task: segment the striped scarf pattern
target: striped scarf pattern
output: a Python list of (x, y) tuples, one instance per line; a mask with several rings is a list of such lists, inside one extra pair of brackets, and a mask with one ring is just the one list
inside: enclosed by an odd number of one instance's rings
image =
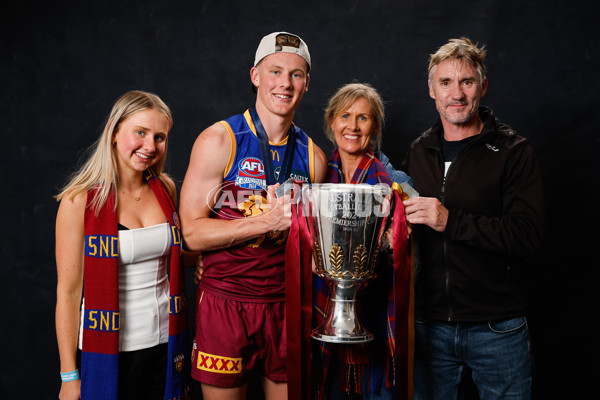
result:
[[(392, 182), (383, 165), (374, 155), (373, 151), (369, 149), (364, 155), (363, 158), (359, 164), (350, 183), (356, 184), (361, 183), (366, 183), (372, 185), (380, 183), (387, 184), (388, 186), (392, 186)], [(341, 163), (338, 149), (336, 146), (328, 162), (328, 172), (326, 182), (331, 183), (344, 183), (343, 174), (341, 168)]]

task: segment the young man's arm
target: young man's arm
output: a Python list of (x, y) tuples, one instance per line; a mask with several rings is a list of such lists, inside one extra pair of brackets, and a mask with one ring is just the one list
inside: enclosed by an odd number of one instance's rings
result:
[(289, 228), (291, 221), (291, 214), (289, 208), (289, 199), (284, 198), (276, 199), (274, 193), (274, 187), (268, 187), (267, 201), (270, 205), (269, 211), (254, 217), (226, 220), (210, 218), (212, 210), (221, 193), (221, 188), (226, 167), (230, 157), (232, 143), (229, 135), (224, 127), (220, 123), (216, 123), (201, 133), (195, 141), (181, 191), (180, 210), (182, 233), (185, 246), (188, 250), (199, 251), (218, 250), (242, 243), (272, 231), (283, 231)]

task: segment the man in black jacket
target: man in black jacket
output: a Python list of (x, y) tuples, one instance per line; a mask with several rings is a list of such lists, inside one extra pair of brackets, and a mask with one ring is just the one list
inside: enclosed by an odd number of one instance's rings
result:
[(478, 105), (488, 86), (484, 61), (486, 52), (484, 47), (477, 47), (467, 37), (451, 40), (430, 56), (429, 73), (429, 94), (435, 101), (440, 117), (436, 124), (412, 143), (402, 168), (410, 175), (421, 197), (405, 200), (407, 220), (413, 224), (418, 251), (416, 286), (415, 361), (415, 399), (456, 399), (462, 377), (470, 370), (481, 399), (526, 399), (531, 397), (531, 362), (524, 290), (518, 279), (526, 257), (536, 252), (541, 245), (543, 233), (543, 195), (541, 174), (530, 143), (496, 118), (491, 110)]

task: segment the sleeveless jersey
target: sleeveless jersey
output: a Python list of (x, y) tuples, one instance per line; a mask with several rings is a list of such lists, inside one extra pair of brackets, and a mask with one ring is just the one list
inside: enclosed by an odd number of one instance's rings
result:
[[(288, 231), (267, 233), (242, 245), (203, 254), (204, 270), (200, 287), (212, 295), (243, 301), (266, 302), (284, 301), (285, 295), (285, 274), (284, 269), (285, 247)], [(237, 115), (220, 122), (226, 129), (231, 137), (232, 148), (221, 192), (215, 194), (215, 218), (226, 219), (235, 219), (255, 216), (265, 211), (266, 197), (266, 180), (259, 139), (249, 111), (243, 114)], [(314, 146), (312, 140), (299, 128), (295, 127), (297, 133), (295, 150), (290, 173), (291, 178), (309, 183), (314, 181)], [(269, 143), (274, 173), (277, 179), (287, 145), (287, 138), (278, 144)]]

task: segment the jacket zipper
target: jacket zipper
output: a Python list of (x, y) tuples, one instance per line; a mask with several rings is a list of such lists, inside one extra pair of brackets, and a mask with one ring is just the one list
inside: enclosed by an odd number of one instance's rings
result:
[[(442, 233), (443, 236), (442, 241), (443, 258), (444, 270), (444, 285), (445, 293), (447, 301), (447, 319), (449, 323), (452, 319), (453, 312), (450, 295), (450, 274), (448, 262), (447, 249), (447, 242), (445, 233)], [(444, 204), (445, 191), (446, 185), (446, 177), (452, 167), (452, 163), (448, 170), (444, 175), (442, 179), (441, 186), (440, 202)]]
[[(440, 148), (433, 145), (428, 145), (424, 144), (424, 147), (436, 150), (442, 161), (441, 164), (442, 171), (441, 190), (439, 198), (440, 202), (444, 205), (446, 187), (447, 179), (457, 160), (465, 153), (465, 151), (476, 143), (483, 141), (480, 138), (484, 136), (485, 124), (480, 134), (481, 136), (476, 140), (466, 145), (456, 156), (446, 172), (445, 167), (445, 162), (443, 154)], [(453, 320), (453, 308), (451, 303), (450, 288), (450, 273), (447, 248), (447, 239), (444, 231), (442, 241), (443, 264), (444, 270), (444, 288), (447, 301), (447, 321), (450, 322)]]
[[(447, 239), (444, 231), (442, 243), (444, 270), (444, 280), (445, 292), (447, 300), (447, 321), (451, 322), (453, 318), (453, 310), (451, 298), (450, 281), (450, 272), (447, 249)], [(445, 171), (444, 161), (442, 161), (442, 167), (445, 172), (442, 179), (441, 185), (440, 202), (444, 205), (447, 178), (456, 163), (464, 154), (467, 149), (474, 145), (474, 143), (480, 141), (477, 140), (466, 145), (456, 156), (450, 165), (447, 171)], [(443, 154), (441, 154), (442, 160), (443, 158)]]

